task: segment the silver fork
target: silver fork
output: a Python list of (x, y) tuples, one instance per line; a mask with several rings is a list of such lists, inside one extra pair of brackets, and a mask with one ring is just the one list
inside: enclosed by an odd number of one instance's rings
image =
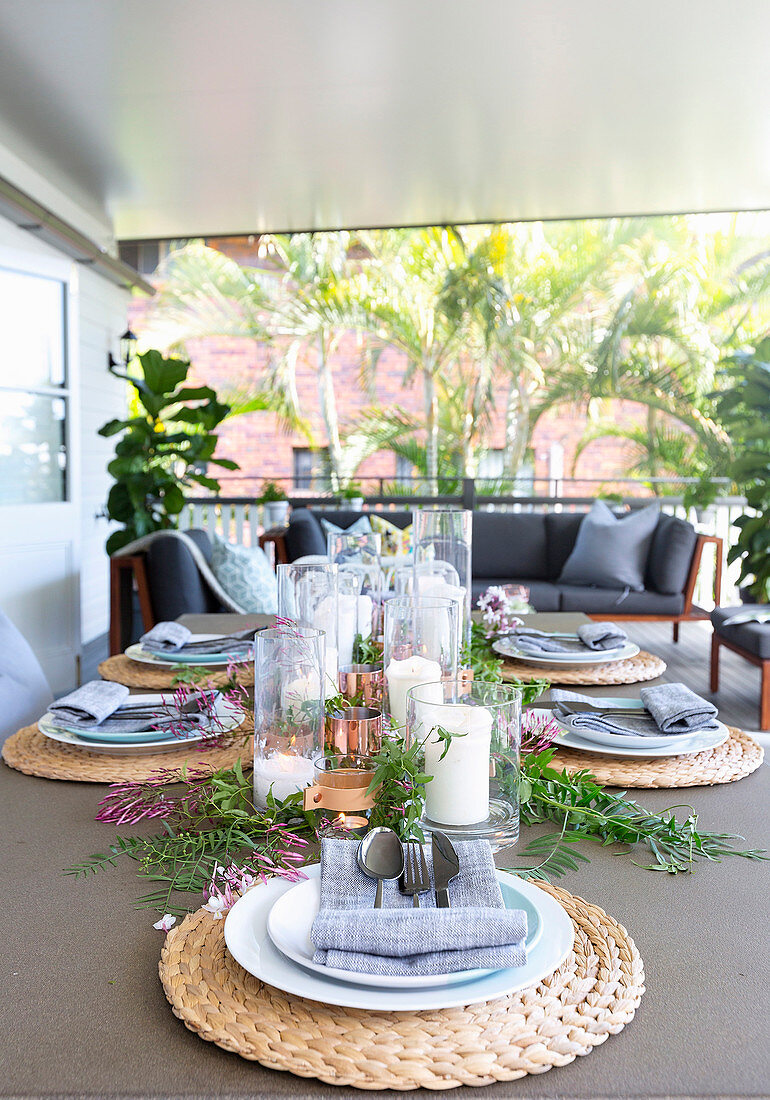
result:
[(419, 907), (419, 893), (430, 891), (430, 877), (422, 845), (414, 841), (404, 842), (404, 870), (399, 885), (402, 894), (413, 897), (413, 907)]

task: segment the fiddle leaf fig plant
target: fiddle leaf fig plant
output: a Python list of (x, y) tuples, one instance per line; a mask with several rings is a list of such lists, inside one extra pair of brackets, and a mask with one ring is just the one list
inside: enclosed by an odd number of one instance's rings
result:
[(770, 337), (766, 337), (751, 351), (737, 353), (725, 361), (722, 377), (728, 385), (715, 396), (720, 419), (732, 439), (734, 454), (728, 473), (746, 497), (748, 505), (754, 514), (741, 516), (733, 522), (740, 531), (726, 558), (729, 563), (741, 558), (740, 582), (749, 581), (747, 588), (753, 600), (763, 603), (770, 601)]
[(239, 469), (237, 462), (214, 456), (218, 438), (214, 430), (230, 412), (230, 406), (217, 400), (217, 395), (210, 387), (186, 385), (191, 363), (178, 358), (166, 358), (156, 349), (137, 356), (140, 374), (130, 374), (114, 369), (110, 372), (133, 386), (135, 415), (109, 421), (98, 432), (105, 437), (119, 436), (108, 470), (114, 481), (108, 496), (106, 515), (124, 525), (107, 539), (106, 550), (111, 554), (138, 538), (157, 530), (175, 528), (184, 505), (185, 491), (197, 484), (216, 493), (221, 488), (218, 480), (204, 472), (209, 463), (230, 470)]

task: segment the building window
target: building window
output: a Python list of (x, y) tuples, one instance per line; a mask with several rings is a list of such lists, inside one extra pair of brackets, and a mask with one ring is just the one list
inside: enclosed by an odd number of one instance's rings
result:
[(328, 488), (330, 469), (328, 448), (315, 449), (294, 447), (293, 452), (293, 471), (294, 489), (299, 490), (319, 490)]
[(67, 499), (67, 427), (69, 398), (66, 355), (65, 285), (59, 280), (2, 268), (0, 272), (0, 299), (4, 304), (3, 323), (0, 327), (0, 505), (61, 502)]

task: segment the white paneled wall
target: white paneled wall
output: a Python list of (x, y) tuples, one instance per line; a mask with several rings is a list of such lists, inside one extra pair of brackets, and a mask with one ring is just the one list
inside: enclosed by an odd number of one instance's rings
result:
[[(108, 560), (103, 549), (110, 525), (95, 515), (104, 507), (109, 486), (106, 465), (112, 454), (114, 442), (97, 436), (97, 429), (107, 420), (123, 414), (126, 406), (125, 386), (107, 372), (107, 357), (110, 350), (117, 352), (119, 335), (125, 329), (129, 294), (86, 267), (72, 262), (71, 291), (75, 308), (72, 320), (76, 330), (70, 364), (72, 387), (70, 412), (72, 433), (69, 459), (72, 471), (72, 501), (79, 512), (78, 545), (73, 546), (73, 560), (80, 576), (80, 632), (79, 647), (105, 633), (108, 628), (109, 607)], [(63, 259), (62, 254), (0, 216), (0, 263), (3, 248), (33, 256)], [(13, 507), (3, 508), (3, 523), (14, 523)]]
[(126, 403), (126, 386), (107, 372), (106, 366), (109, 349), (117, 349), (117, 337), (125, 330), (128, 293), (85, 267), (79, 271), (79, 340), (80, 358), (79, 409), (81, 520), (81, 631), (84, 644), (106, 632), (109, 625), (108, 589), (109, 585), (109, 568), (104, 546), (109, 530), (107, 520), (95, 518), (104, 506), (110, 484), (106, 466), (113, 454), (115, 439), (103, 439), (97, 431), (107, 420), (123, 414)]

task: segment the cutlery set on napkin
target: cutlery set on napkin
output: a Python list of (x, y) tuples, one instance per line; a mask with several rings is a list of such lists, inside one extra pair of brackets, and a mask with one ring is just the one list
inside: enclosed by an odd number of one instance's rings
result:
[[(326, 839), (322, 843), (320, 907), (311, 929), (315, 963), (335, 969), (383, 976), (438, 975), (470, 970), (520, 967), (526, 963), (527, 914), (522, 910), (505, 908), (491, 847), (487, 841), (465, 841), (454, 846), (444, 834), (434, 834), (430, 848), (414, 845), (420, 852), (401, 851), (400, 859), (371, 863), (387, 870), (387, 878), (378, 876), (377, 888), (370, 871), (364, 872), (356, 846), (347, 840)], [(427, 888), (419, 893), (420, 906), (415, 908), (405, 872), (405, 860), (424, 860), (428, 878)], [(401, 844), (390, 830), (373, 830), (371, 835), (389, 833), (401, 850)], [(375, 908), (375, 899), (381, 885), (381, 908)]]
[(577, 732), (591, 731), (626, 736), (630, 734), (640, 738), (690, 736), (696, 732), (715, 731), (720, 728), (717, 718), (717, 708), (681, 683), (669, 683), (641, 689), (639, 706), (614, 707), (584, 695), (560, 689), (552, 690), (551, 695), (554, 705), (554, 715), (568, 728)]
[(596, 652), (614, 651), (626, 645), (628, 637), (624, 629), (616, 624), (603, 622), (593, 622), (579, 626), (575, 633), (548, 632), (525, 627), (517, 630), (512, 634), (516, 647), (522, 652), (532, 656), (569, 655)]
[(52, 725), (67, 731), (73, 731), (86, 738), (89, 733), (136, 734), (150, 729), (158, 731), (159, 735), (172, 733), (178, 735), (206, 728), (209, 724), (219, 693), (203, 695), (196, 693), (180, 705), (166, 701), (159, 695), (157, 702), (148, 703), (146, 699), (132, 704), (129, 688), (116, 682), (104, 681), (92, 681), (54, 702), (49, 709)]
[(227, 635), (221, 635), (203, 640), (193, 640), (193, 634), (188, 628), (177, 622), (169, 621), (158, 623), (140, 638), (141, 646), (146, 652), (159, 656), (173, 655), (179, 657), (183, 656), (206, 655), (228, 655), (241, 658), (247, 657), (253, 648), (254, 637), (259, 628), (252, 627)]

